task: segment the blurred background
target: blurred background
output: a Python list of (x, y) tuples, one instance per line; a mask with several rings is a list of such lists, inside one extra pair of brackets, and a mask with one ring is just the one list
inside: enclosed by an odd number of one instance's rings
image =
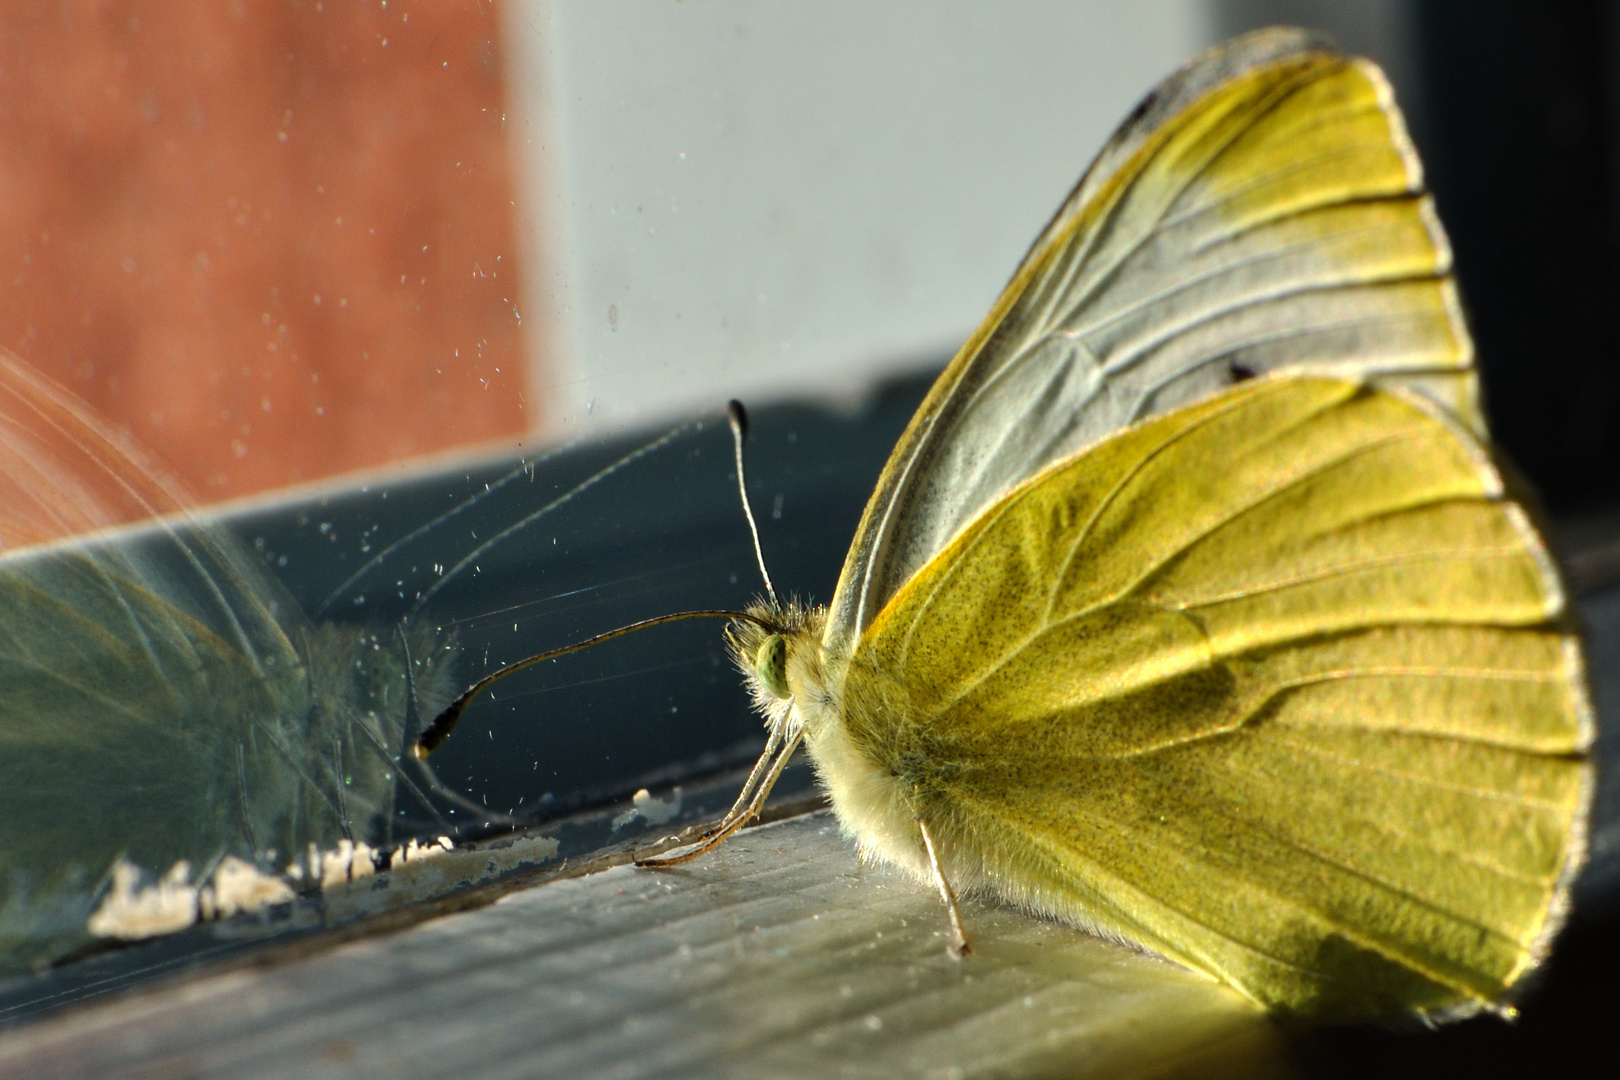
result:
[(6, 1), (0, 21), (0, 341), (58, 378), (168, 462), (208, 502), (444, 453), (550, 444), (667, 421), (739, 395), (755, 403), (801, 395), (855, 403), (882, 377), (939, 366), (987, 308), (1029, 242), (1117, 121), (1164, 74), (1210, 42), (1270, 22), (1312, 25), (1383, 64), (1399, 91), (1455, 243), (1499, 437), (1559, 512), (1597, 511), (1620, 490), (1620, 381), (1615, 356), (1620, 295), (1616, 4), (1438, 0), (1200, 0), (779, 5), (736, 0), (571, 4), (486, 0), (168, 4), (135, 0)]
[(501, 113), (504, 94), (500, 36), (488, 5), (300, 3), (11, 2), (0, 13), (0, 341), (59, 380), (175, 468), (199, 498), (215, 501), (525, 430), (523, 333), (515, 312), (514, 179)]

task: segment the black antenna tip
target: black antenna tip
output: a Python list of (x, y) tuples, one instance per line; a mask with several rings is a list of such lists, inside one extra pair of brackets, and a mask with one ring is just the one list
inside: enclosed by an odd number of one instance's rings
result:
[(418, 760), (424, 760), (443, 744), (456, 726), (469, 701), (482, 684), (476, 684), (436, 717), (414, 742), (410, 748), (411, 755)]
[(733, 399), (728, 402), (727, 408), (728, 420), (733, 430), (739, 438), (746, 439), (748, 431), (748, 419), (746, 411), (743, 405), (740, 401)]

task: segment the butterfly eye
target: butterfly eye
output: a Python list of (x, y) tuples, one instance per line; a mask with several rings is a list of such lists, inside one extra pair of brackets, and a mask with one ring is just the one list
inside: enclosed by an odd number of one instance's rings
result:
[(782, 635), (774, 634), (766, 638), (756, 653), (754, 661), (754, 671), (764, 688), (774, 697), (785, 700), (792, 696), (786, 677), (786, 640)]

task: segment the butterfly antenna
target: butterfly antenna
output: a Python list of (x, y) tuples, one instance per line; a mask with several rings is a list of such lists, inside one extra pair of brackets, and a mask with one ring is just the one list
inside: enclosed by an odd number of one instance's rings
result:
[(744, 468), (744, 445), (746, 440), (748, 423), (746, 411), (738, 400), (730, 400), (727, 407), (727, 414), (733, 436), (738, 483), (743, 510), (752, 536), (756, 557), (769, 598), (773, 606), (779, 606), (779, 601), (764, 560), (759, 533), (749, 500)]
[(447, 739), (468, 706), (488, 686), (528, 667), (586, 649), (624, 635), (667, 623), (697, 618), (719, 618), (753, 623), (769, 633), (778, 633), (781, 629), (752, 612), (705, 609), (668, 614), (625, 625), (569, 645), (537, 654), (505, 666), (475, 682), (439, 714), (415, 740), (410, 748), (410, 754), (418, 760), (425, 759)]

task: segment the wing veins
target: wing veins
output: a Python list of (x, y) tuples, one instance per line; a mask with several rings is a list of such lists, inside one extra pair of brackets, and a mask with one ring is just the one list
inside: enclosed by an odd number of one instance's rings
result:
[[(1454, 859), (1494, 875), (1524, 884), (1546, 886), (1547, 880), (1539, 876), (1525, 873), (1480, 858), (1468, 850), (1440, 845), (1431, 840), (1432, 831), (1415, 832), (1391, 826), (1387, 820), (1360, 814), (1351, 814), (1352, 819), (1382, 835), (1418, 845), (1443, 858)], [(1316, 752), (1315, 748), (1298, 746), (1290, 741), (1290, 747), (1312, 752), (1331, 761), (1336, 765), (1345, 766), (1375, 775), (1423, 784), (1438, 789), (1532, 810), (1558, 810), (1555, 804), (1507, 798), (1492, 798), (1493, 794), (1428, 780), (1424, 778), (1396, 771), (1376, 768), (1331, 752)], [(1275, 779), (1267, 770), (1239, 763), (1240, 770), (1246, 775), (1261, 779)], [(1346, 813), (1342, 805), (1335, 812)]]
[[(1110, 356), (1104, 362), (1104, 374), (1116, 376), (1140, 363), (1143, 356), (1195, 330), (1247, 309), (1298, 297), (1337, 292), (1351, 293), (1364, 290), (1379, 290), (1404, 284), (1440, 281), (1449, 277), (1449, 271), (1423, 272), (1401, 271), (1370, 279), (1318, 283), (1314, 282), (1276, 289), (1244, 298), (1241, 302), (1212, 307)], [(1145, 402), (1174, 380), (1202, 367), (1209, 361), (1229, 357), (1235, 349), (1274, 344), (1311, 335), (1377, 325), (1403, 313), (1377, 312), (1348, 319), (1325, 320), (1305, 326), (1297, 326), (1226, 343), (1222, 351), (1207, 359), (1193, 361), (1177, 369), (1170, 377), (1144, 387), (1139, 396)]]
[[(1157, 455), (1230, 410), (1226, 408), (1175, 434), (1134, 465), (1099, 504), (1073, 540), (1048, 593), (1045, 617), (1040, 625), (973, 678), (967, 681), (939, 708), (942, 712), (954, 707), (1010, 663), (1040, 636), (1129, 600), (1166, 567), (1209, 536), (1277, 498), (1365, 454), (1408, 440), (1422, 438), (1425, 433), (1417, 428), (1394, 432), (1313, 465), (1271, 488), (1210, 525), (1155, 562), (1142, 568), (1133, 580), (1108, 597), (1054, 619), (1051, 613), (1074, 561), (1102, 514), (1119, 494)], [(1311, 582), (1328, 580), (1367, 568), (1463, 555), (1477, 555), (1479, 549), (1374, 559), (1306, 574), (1223, 597), (1158, 607), (1183, 613), (1226, 600), (1256, 596)], [(912, 621), (900, 654), (902, 668), (913, 636), (941, 590), (972, 551), (992, 532), (988, 527), (981, 531), (938, 578)], [(1502, 549), (1491, 554), (1500, 558), (1518, 554), (1518, 549)], [(1316, 413), (1303, 416), (1295, 426), (1309, 421)], [(1001, 508), (998, 519), (1012, 508), (1010, 504)], [(1286, 428), (1274, 433), (1274, 437), (1288, 433)]]
[[(1469, 993), (1473, 992), (1451, 978), (1414, 961), (1410, 955), (1394, 953), (1387, 944), (1364, 936), (1341, 918), (1314, 905), (1301, 904), (1296, 897), (1280, 891), (1270, 885), (1239, 876), (1219, 866), (1197, 858), (1186, 846), (1153, 839), (1151, 834), (1112, 819), (1102, 818), (1100, 822), (1111, 827), (1107, 829), (1137, 843), (1157, 847), (1181, 860), (1196, 861), (1208, 872), (1235, 883), (1266, 892), (1278, 905), (1307, 912), (1334, 927), (1344, 936), (1369, 951), (1417, 971), (1440, 985)], [(1141, 885), (1121, 878), (1136, 893), (1251, 954), (1265, 957), (1279, 964), (1331, 982), (1326, 972), (1320, 972), (1233, 936), (1197, 916), (1193, 911), (1156, 897)], [(1338, 868), (1390, 893), (1400, 896), (1458, 923), (1472, 927), (1483, 934), (1509, 944), (1514, 952), (1524, 952), (1524, 945), (1516, 939), (1440, 908), (1428, 901), (1345, 867)], [(1315, 852), (1283, 840), (1284, 846), (1293, 847), (1308, 858), (1319, 858)], [(1071, 845), (1058, 849), (1071, 860), (1079, 856)], [(1052, 850), (1055, 842), (1048, 840), (1042, 846)], [(1083, 810), (1094, 822), (1099, 820), (1095, 814)], [(1230, 816), (1216, 808), (1214, 812), (1230, 820)], [(1335, 865), (1332, 860), (1321, 859), (1329, 866)], [(1119, 878), (1118, 872), (1110, 872), (1109, 876)], [(1096, 860), (1083, 860), (1097, 866)]]
[[(1435, 902), (1413, 894), (1400, 885), (1385, 880), (1376, 874), (1353, 866), (1341, 859), (1319, 849), (1316, 845), (1304, 843), (1275, 829), (1261, 818), (1233, 812), (1218, 802), (1184, 790), (1178, 793), (1181, 799), (1195, 802), (1208, 812), (1226, 821), (1252, 829), (1282, 847), (1289, 848), (1310, 859), (1377, 888), (1407, 899), (1441, 915), (1502, 941), (1511, 943), (1516, 949), (1523, 946), (1515, 939), (1474, 919), (1447, 910)], [(1262, 885), (1269, 892), (1273, 891), (1271, 887)]]
[[(1235, 127), (1215, 146), (1207, 148), (1201, 161), (1182, 175), (1166, 194), (1161, 207), (1149, 226), (1114, 255), (1111, 263), (1106, 261), (1097, 265), (1090, 285), (1083, 290), (1076, 290), (1075, 278), (1087, 268), (1085, 256), (1111, 229), (1129, 208), (1123, 198), (1116, 198), (1089, 231), (1086, 247), (1068, 254), (1076, 257), (1068, 259), (1061, 278), (1039, 306), (1036, 324), (1045, 332), (1060, 322), (1051, 315), (1066, 295), (1074, 297), (1067, 307), (1072, 312), (1113, 281), (1127, 259), (1163, 230), (1166, 218), (1196, 181), (1201, 180), (1233, 145), (1272, 114), (1291, 97), (1316, 81), (1319, 73), (1303, 70), (1272, 89), (1259, 101), (1249, 118)], [(1145, 165), (1138, 173), (1133, 184), (1150, 170)], [(1149, 161), (1155, 161), (1164, 150), (1162, 145)]]
[[(1151, 295), (1142, 297), (1096, 321), (1082, 326), (1068, 327), (1052, 331), (1047, 336), (1089, 336), (1139, 315), (1148, 308), (1230, 275), (1318, 248), (1326, 241), (1346, 237), (1363, 237), (1376, 230), (1363, 227), (1344, 229), (1267, 248), (1221, 264), (1198, 274), (1176, 278), (1171, 285)], [(1346, 275), (1338, 279), (1313, 282), (1307, 287), (1317, 289), (1385, 284), (1411, 276), (1408, 272), (1381, 276), (1351, 276), (1348, 272), (1357, 268), (1351, 264), (1332, 266)], [(1217, 313), (1226, 314), (1292, 294), (1284, 290), (1261, 290), (1244, 295), (1216, 308)], [(1384, 223), (1375, 231), (1396, 231), (1400, 223)], [(1419, 275), (1423, 280), (1443, 275), (1437, 273)], [(1197, 326), (1203, 321), (1201, 317), (1186, 325)], [(1229, 235), (1235, 237), (1248, 230), (1239, 230)], [(1169, 336), (1179, 336), (1182, 331), (1176, 329)]]
[[(1187, 206), (1166, 217), (1161, 224), (1166, 228), (1172, 228), (1217, 210), (1243, 196), (1251, 193), (1278, 179), (1290, 177), (1317, 167), (1348, 158), (1355, 158), (1370, 150), (1376, 152), (1392, 148), (1389, 140), (1373, 138), (1350, 143), (1336, 143), (1332, 147), (1305, 157), (1292, 159), (1287, 165), (1254, 175), (1244, 181), (1221, 190), (1218, 197), (1189, 202)], [(1373, 112), (1383, 112), (1376, 104), (1334, 115), (1338, 117), (1354, 118)], [(1422, 189), (1412, 187), (1410, 177), (1406, 177), (1405, 195), (1413, 195)]]
[[(1310, 745), (1306, 740), (1284, 737), (1280, 740), (1293, 749), (1330, 761), (1336, 765), (1489, 802), (1535, 810), (1558, 810), (1557, 802), (1511, 793), (1482, 789), (1426, 777), (1416, 773), (1369, 764), (1331, 750)], [(1514, 749), (1483, 741), (1428, 733), (1410, 733), (1407, 737), (1432, 739), (1439, 742), (1452, 742), (1467, 746), (1483, 746), (1494, 749)], [(1536, 757), (1558, 757), (1519, 749), (1517, 752)], [(1293, 733), (1301, 730), (1291, 725), (1278, 725)]]
[[(1135, 468), (1101, 501), (1088, 521), (1073, 541), (1048, 594), (1046, 625), (1051, 626), (1119, 602), (1129, 597), (1172, 562), (1223, 528), (1305, 484), (1322, 477), (1365, 454), (1424, 436), (1420, 430), (1409, 429), (1387, 435), (1320, 462), (1290, 477), (1284, 482), (1259, 493), (1259, 497), (1241, 505), (1184, 540), (1175, 550), (1164, 554), (1159, 560), (1142, 568), (1133, 581), (1108, 598), (1054, 622), (1051, 613), (1080, 549), (1089, 537), (1098, 520), (1128, 482), (1135, 479), (1160, 449), (1168, 449), (1172, 442), (1167, 440)], [(1315, 418), (1331, 404), (1300, 417), (1292, 426), (1270, 433), (1271, 442)], [(1187, 429), (1177, 435), (1189, 434), (1201, 428), (1202, 424)], [(1210, 415), (1209, 420), (1226, 415), (1224, 411)], [(1176, 610), (1185, 610), (1185, 604)]]
[[(1013, 356), (979, 385), (964, 404), (962, 415), (966, 414), (977, 406), (983, 398), (1005, 379), (1022, 372), (1026, 361), (1032, 362), (1037, 353), (1037, 348), (1031, 348)], [(1040, 405), (1060, 399), (1069, 384), (1067, 380), (1049, 379), (1034, 402), (1024, 409), (1026, 416)], [(998, 452), (983, 453), (965, 486), (977, 488), (998, 460)], [(1021, 434), (1021, 425), (1014, 423), (1002, 424), (997, 443), (991, 444), (999, 450), (1017, 434)], [(1046, 447), (1063, 440), (1074, 428), (1072, 421), (1062, 426), (1046, 441)], [(1073, 344), (1095, 361), (1097, 355), (1082, 341), (1074, 340)], [(1095, 396), (1095, 388), (1078, 405), (1073, 414), (1078, 415)], [(1073, 360), (1065, 360), (1065, 367), (1073, 368)], [(1049, 339), (1048, 335), (1035, 342), (1036, 346)]]
[[(1173, 609), (1181, 611), (1194, 611), (1235, 600), (1250, 599), (1286, 590), (1297, 586), (1318, 583), (1351, 575), (1363, 569), (1374, 569), (1456, 559), (1480, 560), (1513, 558), (1524, 554), (1520, 548), (1476, 549), (1443, 549), (1432, 551), (1403, 553), (1346, 565), (1333, 566), (1268, 582), (1253, 588), (1238, 590), (1221, 595), (1182, 602)], [(1476, 625), (1495, 626), (1503, 624), (1470, 619), (1442, 625)], [(1405, 624), (1410, 619), (1397, 622), (1367, 624), (1371, 626)]]
[[(1215, 247), (1259, 230), (1326, 212), (1356, 207), (1375, 207), (1383, 204), (1400, 205), (1420, 205), (1430, 195), (1427, 191), (1406, 189), (1398, 191), (1342, 194), (1334, 198), (1286, 208), (1281, 211), (1244, 221), (1236, 227), (1212, 232), (1188, 245), (1185, 254), (1191, 256), (1201, 255)], [(1446, 250), (1435, 247), (1436, 256), (1450, 255)], [(1441, 258), (1436, 260), (1443, 264), (1449, 273), (1449, 259)], [(1418, 223), (1424, 224), (1419, 216)]]
[[(1282, 742), (1290, 749), (1328, 760), (1339, 767), (1515, 807), (1532, 810), (1557, 811), (1556, 803), (1476, 789), (1435, 780), (1417, 774), (1374, 766), (1329, 750), (1323, 750), (1298, 740), (1283, 738)], [(1431, 840), (1432, 832), (1428, 830), (1418, 833), (1392, 826), (1387, 820), (1355, 813), (1350, 815), (1355, 821), (1384, 835), (1417, 844), (1442, 857), (1453, 858), (1502, 877), (1528, 884), (1545, 885), (1545, 880), (1480, 858), (1467, 850), (1439, 845)], [(1239, 761), (1233, 762), (1243, 774), (1258, 779), (1274, 780), (1276, 776), (1264, 767)], [(1347, 808), (1339, 806), (1336, 812), (1345, 813)]]

